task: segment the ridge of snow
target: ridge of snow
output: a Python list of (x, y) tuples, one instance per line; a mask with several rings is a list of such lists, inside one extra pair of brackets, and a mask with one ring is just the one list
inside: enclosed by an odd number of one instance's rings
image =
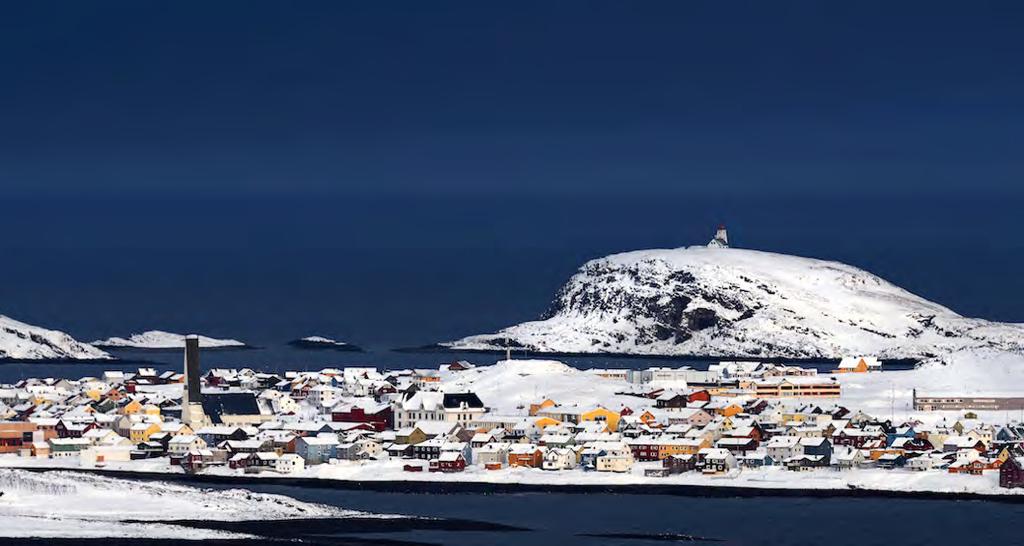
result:
[(884, 358), (936, 359), (957, 351), (989, 348), (1024, 353), (1024, 325), (966, 318), (937, 303), (931, 302), (859, 268), (836, 262), (752, 250), (700, 247), (625, 252), (586, 262), (559, 291), (549, 311), (539, 320), (517, 324), (493, 334), (475, 335), (440, 344), (451, 349), (500, 350), (506, 345), (540, 353), (610, 353), (652, 355), (767, 358), (839, 358), (853, 354), (869, 354)]
[(83, 360), (112, 359), (111, 355), (93, 346), (78, 341), (66, 333), (31, 325), (0, 314), (0, 359), (35, 360), (55, 359), (59, 360), (68, 359)]
[[(176, 349), (184, 347), (186, 335), (157, 330), (150, 330), (137, 334), (132, 334), (129, 338), (113, 337), (102, 340), (91, 341), (90, 345), (101, 347), (152, 349)], [(246, 343), (232, 339), (221, 339), (198, 335), (200, 348), (246, 347)]]

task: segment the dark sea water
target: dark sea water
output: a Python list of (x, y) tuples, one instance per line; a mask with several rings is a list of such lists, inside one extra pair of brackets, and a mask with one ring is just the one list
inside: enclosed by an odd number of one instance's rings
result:
[(564, 494), (542, 493), (502, 494), (413, 494), (317, 489), (255, 485), (254, 491), (285, 494), (304, 500), (374, 512), (476, 520), (529, 528), (523, 532), (458, 532), (418, 531), (375, 536), (456, 545), (518, 546), (524, 544), (576, 546), (614, 544), (643, 546), (669, 542), (646, 540), (581, 536), (588, 534), (676, 534), (718, 539), (722, 542), (697, 542), (735, 546), (798, 546), (827, 544), (833, 546), (869, 546), (894, 544), (929, 546), (941, 544), (1020, 544), (1018, 522), (1024, 515), (1024, 505), (969, 501), (851, 498), (711, 498), (623, 494)]
[[(867, 269), (912, 291), (968, 315), (1008, 321), (1024, 321), (1024, 241), (1024, 217), (1017, 213), (1024, 201), (1018, 194), (900, 194), (851, 197), (838, 188), (798, 195), (732, 195), (723, 187), (714, 194), (604, 195), (458, 195), (247, 197), (174, 195), (142, 198), (104, 195), (54, 199), (30, 197), (5, 199), (0, 231), (0, 312), (27, 322), (66, 331), (83, 341), (153, 329), (237, 338), (261, 350), (203, 353), (203, 366), (249, 365), (269, 369), (316, 369), (328, 365), (365, 364), (386, 367), (432, 366), (454, 355), (399, 353), (391, 349), (432, 344), (539, 317), (559, 287), (585, 260), (625, 250), (704, 244), (719, 221), (727, 223), (735, 246), (839, 260)], [(366, 353), (300, 351), (285, 345), (291, 340), (316, 333), (365, 347)], [(0, 382), (29, 375), (84, 375), (78, 366), (0, 364)], [(578, 359), (577, 366), (638, 366), (665, 363), (607, 359)], [(179, 354), (126, 353), (121, 356), (179, 366)], [(493, 356), (468, 356), (475, 362), (493, 361)]]

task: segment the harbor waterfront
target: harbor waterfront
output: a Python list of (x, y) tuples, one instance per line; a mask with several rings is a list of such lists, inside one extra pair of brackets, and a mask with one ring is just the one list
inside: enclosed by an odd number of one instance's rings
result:
[(506, 359), (484, 367), (460, 359), (432, 368), (385, 370), (363, 366), (277, 373), (249, 369), (200, 367), (200, 336), (183, 336), (183, 365), (180, 371), (140, 368), (131, 372), (112, 370), (79, 379), (33, 378), (0, 388), (4, 421), (0, 422), (0, 464), (7, 467), (84, 469), (216, 477), (267, 476), (338, 483), (435, 482), (480, 487), (653, 487), (655, 491), (724, 489), (828, 490), (984, 498), (1024, 493), (1024, 424), (966, 412), (925, 412), (901, 402), (898, 414), (893, 386), (889, 417), (870, 413), (884, 396), (885, 377), (933, 375), (929, 369), (884, 372), (885, 362), (872, 357), (847, 357), (828, 372), (798, 365), (753, 361), (722, 361), (704, 367), (592, 368), (583, 371), (556, 360)]

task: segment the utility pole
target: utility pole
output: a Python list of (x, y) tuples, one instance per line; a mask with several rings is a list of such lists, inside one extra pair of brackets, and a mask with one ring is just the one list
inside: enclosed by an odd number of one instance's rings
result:
[(895, 390), (894, 383), (890, 381), (891, 393), (891, 414), (890, 418), (892, 423), (895, 423), (895, 419), (894, 415), (895, 411)]

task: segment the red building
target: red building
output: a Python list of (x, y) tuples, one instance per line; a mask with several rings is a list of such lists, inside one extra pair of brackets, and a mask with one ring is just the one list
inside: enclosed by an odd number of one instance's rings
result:
[(390, 405), (384, 404), (368, 407), (351, 404), (350, 405), (336, 406), (332, 411), (332, 420), (335, 422), (348, 422), (365, 423), (371, 425), (376, 432), (380, 432), (387, 429), (393, 428), (394, 417), (393, 416), (393, 411)]
[(429, 464), (430, 465), (429, 472), (444, 472), (448, 473), (464, 471), (466, 464), (465, 459), (461, 453), (455, 452), (442, 452), (438, 459), (431, 460)]
[(1018, 457), (1011, 456), (999, 468), (1000, 475), (999, 479), (1000, 487), (1007, 488), (1019, 488), (1024, 487), (1024, 462)]
[(633, 456), (636, 461), (655, 461), (660, 459), (659, 452), (660, 448), (658, 444), (645, 438), (639, 438), (628, 443)]

